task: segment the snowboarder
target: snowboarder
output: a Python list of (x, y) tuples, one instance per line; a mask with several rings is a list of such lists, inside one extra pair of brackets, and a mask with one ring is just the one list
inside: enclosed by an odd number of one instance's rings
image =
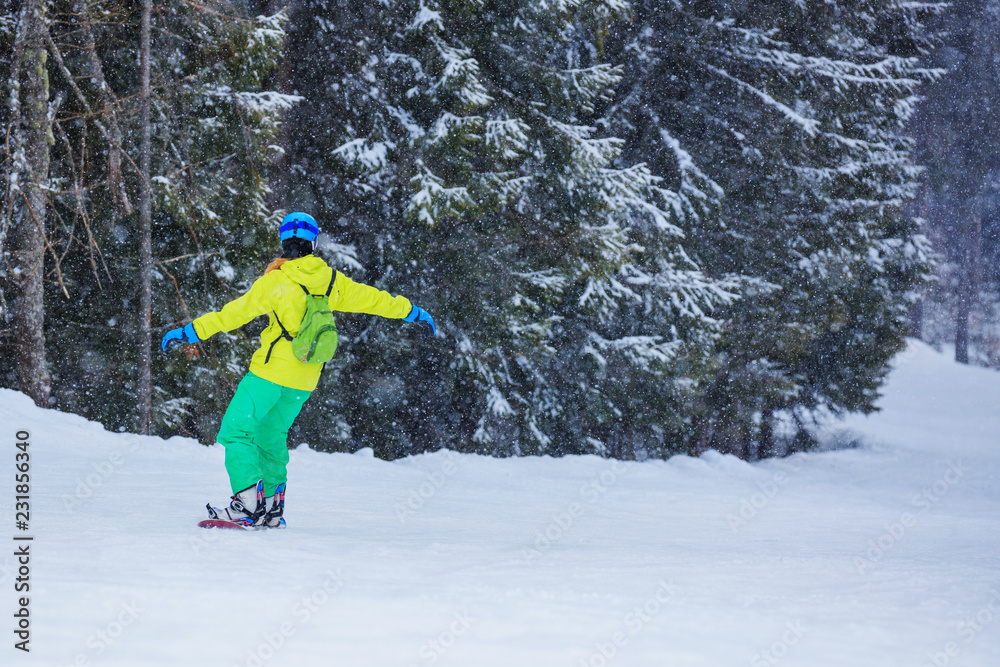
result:
[[(160, 343), (165, 354), (183, 344), (195, 344), (219, 332), (237, 329), (259, 316), (269, 314), (269, 326), (261, 333), (261, 344), (253, 356), (247, 373), (239, 384), (223, 418), (217, 440), (225, 447), (225, 463), (233, 493), (228, 506), (220, 509), (207, 505), (210, 518), (233, 522), (246, 527), (284, 527), (283, 511), (288, 457), (287, 433), (319, 379), (325, 358), (331, 357), (336, 346), (336, 331), (330, 311), (365, 313), (418, 323), (431, 335), (437, 334), (432, 316), (405, 298), (353, 281), (314, 254), (319, 230), (314, 217), (298, 211), (286, 215), (280, 224), (281, 257), (273, 261), (245, 294), (225, 305), (220, 311), (204, 314), (186, 325), (167, 332)], [(311, 314), (316, 323), (330, 322), (318, 336), (311, 337), (316, 326), (306, 326)], [(318, 351), (320, 355), (307, 362), (301, 360)]]

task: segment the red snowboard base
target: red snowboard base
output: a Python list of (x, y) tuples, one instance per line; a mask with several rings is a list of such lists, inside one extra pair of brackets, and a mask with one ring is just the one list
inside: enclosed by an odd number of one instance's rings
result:
[(216, 529), (253, 530), (263, 530), (284, 529), (286, 526), (282, 520), (281, 526), (246, 526), (242, 524), (220, 519), (206, 519), (199, 522), (197, 526), (208, 529)]
[(206, 519), (199, 522), (198, 526), (203, 528), (210, 529), (216, 528), (225, 529), (248, 530), (252, 529), (254, 527), (248, 527), (241, 524), (225, 520), (217, 519)]

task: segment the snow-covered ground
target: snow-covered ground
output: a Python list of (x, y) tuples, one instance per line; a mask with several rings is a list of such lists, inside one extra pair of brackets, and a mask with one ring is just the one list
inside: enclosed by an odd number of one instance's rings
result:
[[(205, 502), (228, 497), (222, 450), (179, 438), (167, 440), (109, 433), (80, 417), (36, 409), (21, 394), (0, 389), (0, 537), (8, 544), (0, 553), (0, 665), (340, 666), (741, 666), (1000, 666), (1000, 373), (957, 365), (918, 342), (897, 359), (879, 414), (845, 421), (836, 439), (860, 441), (860, 447), (750, 464), (719, 454), (620, 464), (595, 457), (494, 459), (441, 452), (389, 463), (364, 455), (323, 455), (302, 447), (292, 452), (287, 510), (289, 530), (247, 533), (198, 529)], [(30, 535), (30, 655), (14, 649), (18, 535)], [(31, 431), (31, 512), (29, 532), (14, 529), (14, 469), (17, 430)]]

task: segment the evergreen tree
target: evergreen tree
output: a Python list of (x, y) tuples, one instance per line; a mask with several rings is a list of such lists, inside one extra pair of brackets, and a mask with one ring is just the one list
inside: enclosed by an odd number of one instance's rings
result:
[[(166, 24), (153, 55), (153, 72), (171, 73), (157, 84), (172, 93), (153, 102), (153, 179), (157, 210), (154, 214), (153, 256), (161, 259), (154, 264), (153, 320), (162, 330), (221, 306), (246, 291), (279, 249), (276, 231), (281, 215), (267, 206), (269, 191), (266, 168), (275, 155), (282, 113), (294, 104), (297, 98), (269, 90), (266, 83), (277, 64), (284, 35), (284, 14), (251, 18), (239, 13), (239, 5), (218, 4), (219, 15), (179, 3), (165, 17)], [(213, 438), (235, 386), (244, 373), (261, 327), (258, 323), (241, 332), (217, 336), (202, 347), (206, 358), (194, 366), (176, 356), (163, 362), (155, 379), (159, 396), (154, 398), (161, 425), (185, 426), (204, 439)]]
[[(135, 428), (142, 323), (139, 216), (134, 204), (147, 185), (132, 150), (141, 144), (140, 14), (135, 6), (113, 2), (87, 4), (77, 0), (52, 6), (46, 75), (60, 104), (53, 107), (51, 186), (48, 195), (54, 222), (49, 238), (53, 280), (48, 285), (46, 330), (53, 373), (53, 394), (60, 408), (82, 413), (117, 429)], [(152, 211), (152, 339), (158, 345), (159, 333), (177, 322), (218, 307), (250, 285), (276, 249), (276, 217), (265, 204), (268, 193), (266, 166), (274, 156), (281, 115), (296, 99), (267, 89), (267, 78), (276, 67), (284, 35), (284, 15), (247, 17), (242, 6), (223, 1), (196, 5), (177, 3), (161, 6), (152, 18), (151, 180)], [(153, 371), (155, 413), (159, 429), (211, 438), (236, 379), (244, 369), (253, 345), (248, 336), (221, 337), (203, 348), (206, 357), (194, 364), (157, 356)]]
[(817, 413), (872, 410), (889, 359), (902, 345), (908, 307), (930, 266), (927, 242), (901, 210), (914, 193), (918, 171), (911, 163), (911, 143), (902, 133), (902, 125), (913, 112), (917, 87), (937, 76), (921, 64), (932, 43), (920, 20), (937, 6), (887, 0), (812, 3), (636, 2), (636, 22), (610, 42), (618, 60), (629, 67), (614, 114), (615, 129), (628, 139), (626, 155), (646, 155), (654, 173), (673, 183), (691, 182), (703, 192), (718, 192), (716, 215), (690, 234), (685, 248), (709, 274), (737, 273), (751, 277), (748, 296), (724, 311), (724, 334), (682, 444), (691, 452), (713, 447), (751, 457), (774, 452), (776, 432), (801, 446), (809, 442), (804, 428)]
[[(303, 418), (304, 436), (330, 447), (369, 445), (388, 457), (445, 446), (497, 454), (584, 452), (627, 453), (610, 439), (624, 442), (656, 436), (662, 421), (683, 419), (676, 409), (688, 376), (675, 361), (687, 357), (693, 370), (717, 324), (707, 315), (711, 308), (734, 299), (735, 280), (709, 280), (683, 252), (677, 219), (702, 205), (687, 193), (669, 189), (642, 164), (619, 162), (622, 141), (608, 134), (600, 113), (621, 77), (620, 70), (605, 62), (602, 46), (609, 22), (623, 19), (624, 5), (602, 1), (576, 3), (406, 2), (385, 5), (344, 1), (302, 3), (293, 16), (289, 84), (308, 100), (289, 119), (287, 206), (315, 211), (340, 242), (356, 250), (358, 263), (348, 267), (357, 277), (408, 296), (434, 313), (446, 337), (426, 344), (391, 324), (343, 318), (343, 356)], [(436, 434), (429, 442), (418, 433)]]

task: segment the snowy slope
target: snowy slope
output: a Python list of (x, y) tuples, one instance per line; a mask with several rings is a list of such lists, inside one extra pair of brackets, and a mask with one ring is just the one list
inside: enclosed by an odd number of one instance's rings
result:
[(896, 361), (879, 415), (849, 419), (831, 439), (858, 438), (861, 447), (749, 464), (721, 454), (622, 464), (593, 457), (493, 459), (440, 452), (390, 463), (361, 455), (325, 455), (302, 447), (292, 452), (287, 511), (290, 530), (251, 534), (196, 529), (206, 501), (228, 497), (222, 448), (108, 432), (80, 417), (36, 409), (21, 394), (0, 389), (0, 538), (14, 545), (13, 478), (15, 432), (27, 428), (32, 432), (32, 653), (14, 651), (15, 565), (11, 546), (0, 554), (0, 665), (366, 666), (739, 666), (995, 666), (1000, 658), (1000, 373), (955, 365), (918, 342)]

